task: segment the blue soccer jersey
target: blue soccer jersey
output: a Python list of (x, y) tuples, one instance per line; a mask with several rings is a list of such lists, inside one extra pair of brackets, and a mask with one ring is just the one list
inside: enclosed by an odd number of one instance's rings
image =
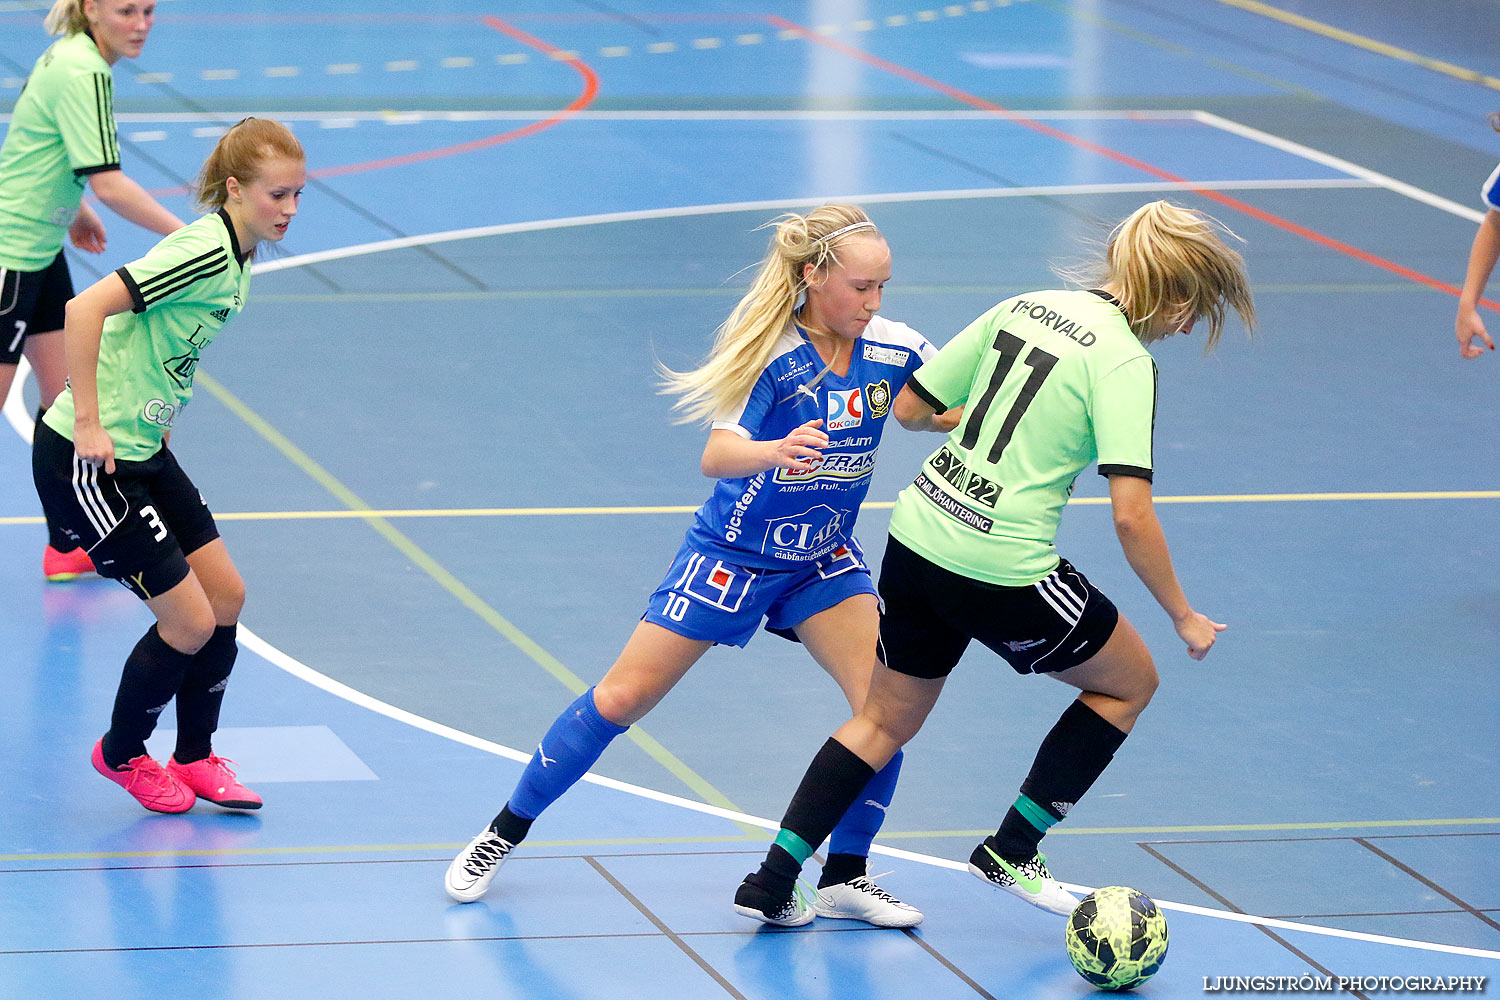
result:
[(719, 480), (711, 497), (698, 511), (685, 541), (697, 551), (744, 566), (765, 569), (793, 569), (832, 552), (849, 539), (870, 483), (880, 439), (894, 399), (911, 373), (937, 350), (911, 327), (875, 316), (853, 345), (849, 372), (843, 377), (830, 371), (817, 378), (826, 366), (814, 347), (795, 326), (781, 337), (775, 354), (741, 405), (716, 415), (712, 428), (729, 430), (752, 440), (778, 440), (809, 420), (821, 419), (830, 442), (812, 470), (798, 471), (776, 468), (747, 477)]
[(1482, 199), (1487, 209), (1500, 211), (1500, 166), (1497, 167), (1486, 180), (1481, 189)]

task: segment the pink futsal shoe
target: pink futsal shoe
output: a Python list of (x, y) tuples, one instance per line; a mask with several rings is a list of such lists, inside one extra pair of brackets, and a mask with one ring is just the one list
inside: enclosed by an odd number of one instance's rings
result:
[(48, 582), (66, 582), (96, 571), (88, 553), (81, 547), (65, 552), (59, 551), (49, 544), (44, 549), (43, 564), (44, 576)]
[(168, 761), (167, 770), (200, 798), (226, 808), (245, 810), (259, 809), (264, 802), (260, 796), (244, 786), (237, 780), (235, 772), (227, 765), (233, 762), (211, 754), (207, 758), (186, 764), (180, 764), (173, 758)]
[(146, 753), (132, 759), (119, 771), (111, 769), (104, 761), (101, 738), (93, 748), (91, 760), (94, 767), (100, 774), (123, 788), (148, 810), (164, 813), (181, 813), (191, 809), (195, 801), (195, 792)]

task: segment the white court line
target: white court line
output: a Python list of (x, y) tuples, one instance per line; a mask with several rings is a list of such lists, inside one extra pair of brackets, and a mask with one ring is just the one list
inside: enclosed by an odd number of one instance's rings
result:
[[(629, 121), (735, 121), (996, 121), (994, 112), (978, 110), (943, 110), (921, 111), (787, 109), (777, 110), (741, 109), (689, 110), (581, 110), (570, 115), (570, 120)], [(1189, 110), (1108, 110), (1066, 109), (1017, 112), (1032, 120), (1169, 121), (1194, 121), (1196, 112)], [(421, 121), (532, 121), (556, 116), (556, 108), (539, 109), (417, 110), (406, 112)], [(267, 114), (263, 109), (243, 111), (189, 112), (120, 112), (115, 115), (116, 123), (158, 122), (165, 123), (231, 123), (247, 116)], [(314, 120), (326, 117), (341, 117), (380, 122), (393, 113), (389, 110), (276, 111), (275, 118), (284, 121)], [(357, 63), (326, 66), (324, 72), (355, 72)], [(0, 123), (9, 122), (11, 115), (0, 113)]]
[[(247, 649), (295, 678), (359, 707), (448, 740), (525, 765), (531, 755), (450, 727), (386, 703), (314, 670), (262, 639), (242, 621), (238, 629), (238, 641)], [(1270, 928), (1434, 952), (1500, 960), (1500, 952), (1358, 932), (1232, 912), (1157, 899), (1157, 903), (1165, 909)], [(779, 822), (698, 802), (588, 772), (581, 780), (609, 789), (693, 811), (774, 831), (779, 830)], [(4, 416), (29, 445), (33, 434), (32, 422), (21, 401), (20, 387), (29, 368), (19, 367), (13, 389), (4, 406)], [(956, 871), (966, 871), (966, 864), (873, 843), (872, 853)], [(1093, 892), (1093, 887), (1061, 882), (1069, 890), (1082, 893)]]
[(1162, 181), (945, 190), (844, 195), (810, 198), (735, 202), (597, 214), (468, 228), (385, 240), (293, 256), (253, 266), (253, 273), (267, 273), (306, 265), (407, 248), (502, 235), (614, 223), (752, 211), (772, 211), (837, 202), (862, 204), (907, 203), (929, 201), (1205, 190), (1234, 190), (1370, 188), (1372, 183), (1358, 178), (1328, 178), (1308, 180), (1239, 180), (1174, 182)]
[(3, 415), (29, 447), (32, 443), (34, 430), (32, 417), (25, 410), (23, 389), (26, 378), (31, 369), (28, 360), (23, 356), (18, 361), (17, 370), (14, 376), (7, 399), (3, 402)]
[[(245, 647), (291, 675), (355, 705), (454, 742), (521, 763), (529, 761), (530, 755), (433, 721), (384, 702), (318, 672), (261, 639), (241, 621), (238, 636)], [(818, 203), (827, 199), (746, 203), (590, 216), (479, 228), (369, 244), (351, 248), (304, 255), (271, 262), (255, 271), (284, 270), (305, 264), (394, 248), (393, 244), (411, 246), (504, 233), (650, 218), (661, 218)], [(1418, 950), (1500, 960), (1500, 952), (1332, 928), (1166, 901), (1156, 900), (1165, 909), (1290, 931)], [(583, 781), (654, 801), (774, 831), (780, 828), (778, 822), (705, 804), (587, 772)], [(19, 368), (13, 389), (3, 408), (4, 416), (29, 444), (32, 437), (32, 422), (21, 401), (21, 386), (27, 369)], [(950, 870), (966, 870), (962, 863), (875, 844), (871, 852)], [(1001, 192), (1086, 193), (1143, 189), (1141, 185), (1079, 186), (1038, 189), (994, 189)], [(864, 196), (863, 202), (921, 199), (923, 192), (901, 196)], [(1015, 195), (963, 193), (948, 193), (947, 197), (998, 197)], [(1200, 184), (1146, 186), (1153, 190), (1212, 185)], [(1069, 890), (1087, 893), (1093, 887), (1061, 882)]]
[(1194, 111), (1192, 117), (1203, 123), (1365, 180), (1372, 184), (1475, 223), (1481, 223), (1485, 217), (1483, 213), (1357, 164), (1279, 136), (1203, 111)]
[[(313, 686), (360, 707), (454, 742), (523, 764), (529, 761), (532, 755), (472, 735), (396, 707), (343, 684), (311, 668), (261, 639), (241, 622), (238, 633), (240, 643), (275, 666)], [(1500, 952), (1378, 935), (1225, 911), (1188, 904), (1157, 900), (1163, 908), (1197, 915), (1285, 930), (1420, 950), (1500, 960)], [(592, 784), (696, 812), (774, 831), (779, 830), (779, 822), (698, 802), (588, 772), (581, 779)], [(871, 852), (931, 866), (965, 872), (967, 864), (876, 844)], [(1093, 887), (1062, 883), (1068, 890), (1082, 893), (1093, 892)]]

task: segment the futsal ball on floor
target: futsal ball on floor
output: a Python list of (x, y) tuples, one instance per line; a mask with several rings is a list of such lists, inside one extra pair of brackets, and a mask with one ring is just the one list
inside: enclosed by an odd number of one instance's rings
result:
[(1116, 886), (1098, 889), (1082, 899), (1072, 912), (1065, 931), (1066, 949), (1072, 964), (1082, 977), (1099, 989), (1109, 991), (1129, 990), (1149, 980), (1160, 968), (1168, 949), (1168, 929), (1164, 914), (1152, 899), (1139, 891), (1127, 887)]

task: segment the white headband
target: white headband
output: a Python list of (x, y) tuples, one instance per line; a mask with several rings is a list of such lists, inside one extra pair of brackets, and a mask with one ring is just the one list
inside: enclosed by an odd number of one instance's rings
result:
[(828, 234), (815, 242), (827, 242), (847, 233), (864, 229), (875, 229), (876, 227), (874, 223), (870, 221), (860, 221), (846, 226), (836, 230)]

